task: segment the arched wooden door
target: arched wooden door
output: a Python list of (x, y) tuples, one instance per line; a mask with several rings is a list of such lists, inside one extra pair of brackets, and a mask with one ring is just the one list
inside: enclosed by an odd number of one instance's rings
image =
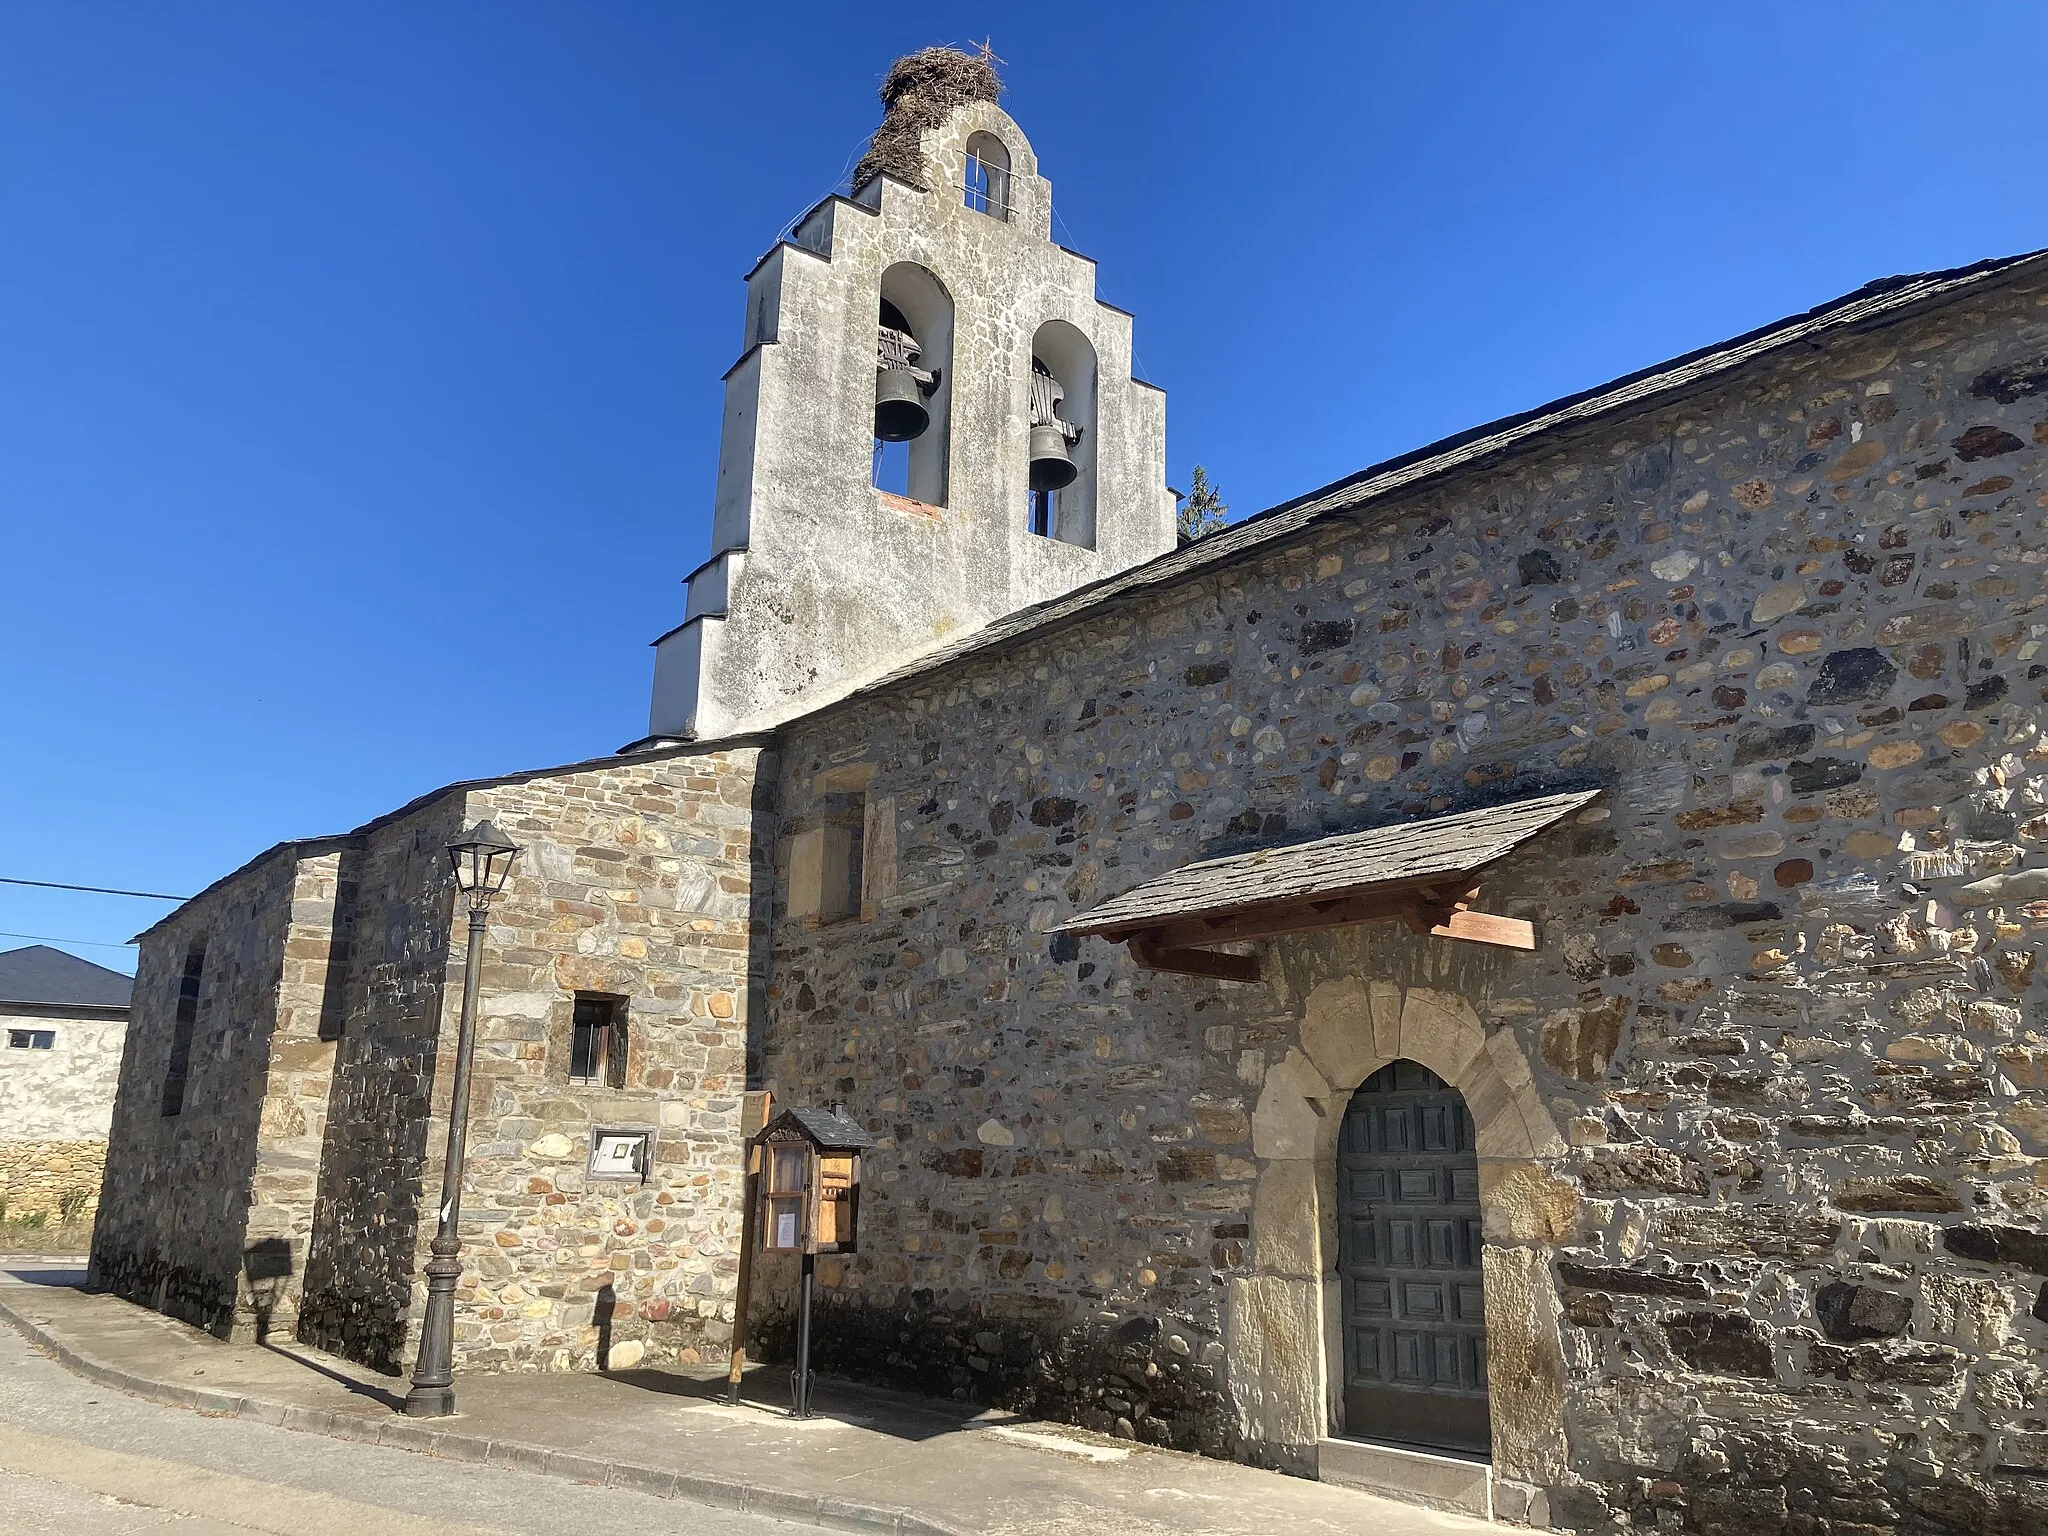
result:
[(1339, 1147), (1339, 1266), (1343, 1312), (1345, 1433), (1350, 1436), (1465, 1452), (1490, 1453), (1478, 1174), (1472, 1120), (1460, 1093), (1421, 1065), (1403, 1059), (1379, 1070), (1354, 1093), (1347, 1106)]

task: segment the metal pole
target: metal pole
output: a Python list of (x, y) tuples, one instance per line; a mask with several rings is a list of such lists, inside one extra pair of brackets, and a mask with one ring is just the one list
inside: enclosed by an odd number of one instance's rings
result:
[(415, 1369), (403, 1410), (409, 1417), (444, 1416), (456, 1412), (452, 1376), (452, 1331), (454, 1294), (461, 1271), (459, 1225), (476, 1002), (490, 895), (473, 892), (470, 899), (468, 942), (438, 1224), (425, 1271), (428, 1278), (428, 1297)]
[(815, 1255), (807, 1252), (802, 1257), (797, 1363), (792, 1382), (793, 1417), (804, 1420), (810, 1416), (810, 1398), (812, 1383), (810, 1364), (812, 1309), (815, 1263)]

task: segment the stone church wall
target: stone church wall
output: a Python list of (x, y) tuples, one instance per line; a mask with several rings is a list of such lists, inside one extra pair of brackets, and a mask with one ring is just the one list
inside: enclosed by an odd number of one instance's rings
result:
[[(765, 1080), (780, 1104), (838, 1104), (873, 1131), (858, 1256), (822, 1263), (821, 1349), (828, 1365), (1063, 1416), (1135, 1438), (1304, 1468), (1341, 1406), (1331, 1143), (1350, 1090), (1382, 1061), (1410, 1056), (1461, 1086), (1478, 1127), (1500, 1507), (1582, 1530), (2016, 1532), (2044, 1529), (2041, 1482), (2004, 1469), (2048, 1467), (2038, 1363), (2047, 1329), (2048, 1047), (2037, 1028), (2048, 875), (2024, 867), (2048, 833), (2041, 569), (2048, 543), (2048, 295), (2024, 279), (1746, 373), (1692, 399), (1560, 441), (903, 687), (856, 699), (787, 728), (779, 855), (794, 893), (775, 909)], [(1256, 842), (1576, 786), (1605, 792), (1490, 878), (1482, 906), (1537, 923), (1532, 955), (1359, 928), (1265, 947), (1265, 980), (1244, 986), (1135, 970), (1121, 947), (1048, 935), (1057, 922), (1188, 859)], [(865, 808), (865, 913), (821, 923), (800, 879), (858, 783)], [(790, 1273), (766, 1265), (759, 1328), (771, 1345), (787, 1332)]]
[[(311, 1169), (332, 1047), (320, 1041), (326, 1007), (326, 954), (340, 855), (331, 846), (300, 844), (276, 849), (183, 906), (143, 936), (90, 1265), (95, 1283), (226, 1336), (255, 1334), (281, 1305), (289, 1312), (310, 1204)], [(187, 957), (202, 945), (204, 953), (181, 1112), (162, 1112)]]
[[(367, 833), (335, 1114), (329, 1123), (302, 1338), (395, 1372), (408, 1361), (424, 1300), (424, 1266), (439, 1183), (467, 933), (442, 847), (460, 828), (486, 815), (525, 849), (493, 909), (482, 971), (463, 1223), (466, 1268), (457, 1292), (456, 1359), (461, 1368), (583, 1369), (698, 1357), (731, 1335), (731, 1278), (737, 1267), (740, 1104), (746, 1085), (754, 828), (773, 826), (756, 786), (758, 747), (639, 758), (537, 775), (440, 798)], [(619, 1087), (569, 1081), (573, 1004), (579, 991), (624, 999), (628, 1046)], [(643, 1185), (586, 1178), (594, 1128), (652, 1128), (657, 1152)]]
[[(755, 829), (774, 825), (753, 745), (559, 770), (433, 796), (346, 837), (279, 848), (192, 900), (144, 938), (91, 1267), (98, 1284), (229, 1337), (293, 1336), (396, 1372), (415, 1343), (431, 1224), (420, 1213), (438, 1194), (466, 938), (444, 846), (466, 826), (489, 815), (526, 850), (494, 910), (482, 974), (464, 1229), (468, 1269), (457, 1297), (457, 1361), (466, 1367), (574, 1368), (695, 1357), (730, 1337), (740, 1181), (739, 1112), (747, 1073)], [(629, 1042), (619, 1087), (568, 1082), (571, 1018), (578, 991), (623, 999)], [(644, 1186), (585, 1179), (592, 1130), (599, 1126), (652, 1128), (658, 1150)], [(173, 1117), (160, 1108), (188, 953), (206, 946), (183, 1108)]]

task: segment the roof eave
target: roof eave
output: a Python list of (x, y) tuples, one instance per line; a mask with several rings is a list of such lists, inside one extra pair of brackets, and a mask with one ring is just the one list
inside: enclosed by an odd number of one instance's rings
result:
[(1545, 447), (1585, 430), (1646, 414), (1719, 386), (1748, 367), (1803, 347), (1815, 351), (1837, 336), (1891, 325), (1959, 296), (2048, 263), (2048, 248), (1938, 272), (1881, 280), (1802, 313), (1516, 414), (1494, 420), (1377, 464), (1152, 558), (1147, 562), (1007, 616), (787, 722), (782, 727), (821, 720), (835, 711), (902, 687), (923, 684), (946, 670), (1011, 643), (1038, 639), (1085, 619), (1112, 603), (1199, 576), (1297, 541), (1340, 517), (1358, 517), (1378, 502)]

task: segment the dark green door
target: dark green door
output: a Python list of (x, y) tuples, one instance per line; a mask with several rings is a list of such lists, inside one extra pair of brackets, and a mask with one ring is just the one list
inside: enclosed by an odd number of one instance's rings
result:
[(1342, 1128), (1339, 1158), (1340, 1271), (1345, 1347), (1345, 1432), (1351, 1436), (1465, 1452), (1490, 1453), (1478, 1174), (1471, 1119), (1461, 1095), (1428, 1069), (1404, 1059), (1379, 1070), (1350, 1098)]

